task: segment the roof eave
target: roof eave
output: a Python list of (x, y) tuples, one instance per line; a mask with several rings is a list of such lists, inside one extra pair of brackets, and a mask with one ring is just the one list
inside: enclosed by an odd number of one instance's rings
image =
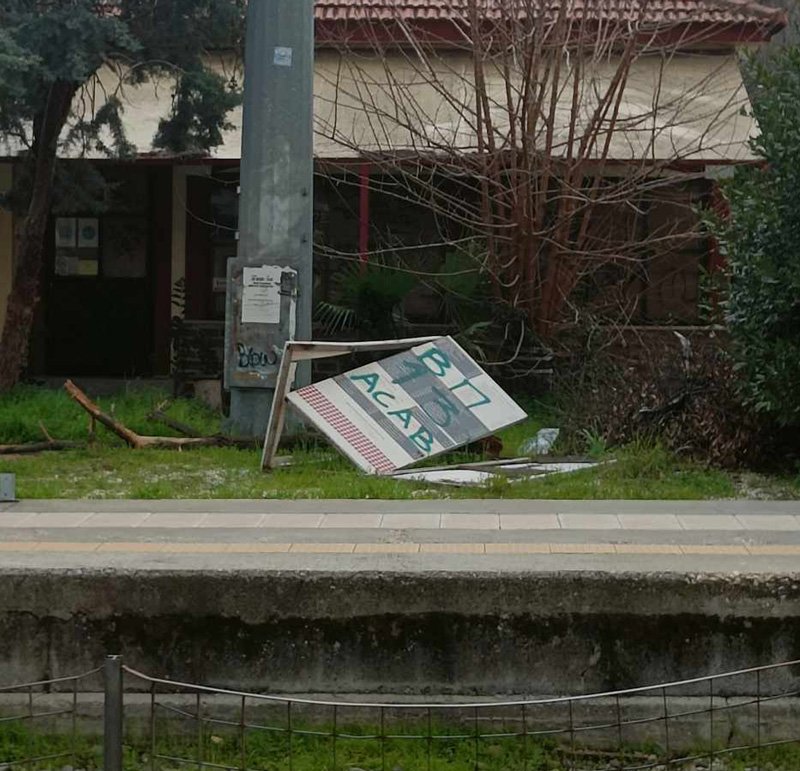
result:
[[(349, 46), (361, 49), (376, 45), (401, 46), (419, 42), (444, 48), (463, 45), (468, 42), (464, 25), (451, 20), (436, 19), (398, 22), (389, 21), (337, 20), (316, 20), (316, 45), (321, 48)], [(689, 48), (704, 47), (735, 47), (741, 44), (765, 43), (786, 27), (788, 22), (786, 14), (783, 10), (771, 20), (727, 23), (693, 22), (678, 22), (665, 26), (662, 30), (656, 29), (639, 33), (643, 42)]]

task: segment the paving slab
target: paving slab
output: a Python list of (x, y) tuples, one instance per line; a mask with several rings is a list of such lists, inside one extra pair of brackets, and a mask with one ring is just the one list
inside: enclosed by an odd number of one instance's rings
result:
[(514, 530), (558, 530), (561, 526), (558, 515), (552, 514), (500, 514), (500, 528), (505, 531)]
[(383, 514), (355, 514), (334, 513), (330, 514), (325, 514), (319, 524), (320, 528), (379, 528)]
[(591, 557), (593, 567), (604, 570), (667, 569), (687, 572), (716, 569), (724, 564), (727, 572), (779, 569), (796, 560), (800, 546), (800, 501), (601, 501), (459, 500), (425, 501), (241, 500), (165, 501), (28, 501), (7, 505), (0, 513), (0, 568), (24, 557), (46, 564), (59, 556), (95, 560), (100, 556), (124, 561), (133, 553), (154, 562), (202, 557), (222, 565), (236, 566), (238, 560), (258, 559), (266, 569), (274, 559), (290, 559), (295, 569), (311, 569), (320, 555), (344, 561), (368, 559), (384, 567), (395, 565), (398, 558), (406, 558), (419, 569), (440, 564), (440, 557), (479, 559), (509, 568), (560, 569), (562, 562)]
[(537, 543), (497, 553), (495, 545), (470, 543), (468, 552), (454, 548), (449, 550), (382, 553), (368, 553), (338, 544), (328, 551), (291, 552), (291, 544), (252, 545), (251, 552), (169, 552), (166, 545), (146, 544), (138, 551), (128, 545), (103, 544), (94, 551), (6, 551), (0, 548), (0, 574), (21, 570), (30, 571), (82, 573), (93, 570), (131, 572), (141, 576), (169, 572), (200, 574), (205, 572), (244, 575), (248, 573), (299, 573), (328, 572), (381, 574), (388, 577), (394, 574), (488, 573), (495, 574), (562, 574), (580, 572), (591, 574), (667, 576), (778, 576), (797, 581), (799, 546), (791, 554), (787, 548), (772, 547), (763, 554), (674, 554), (648, 548), (629, 554), (589, 551), (544, 551)]
[(744, 528), (750, 530), (794, 531), (800, 530), (800, 516), (769, 514), (739, 514), (735, 516), (737, 520)]
[(679, 514), (704, 515), (715, 514), (746, 515), (775, 514), (800, 515), (800, 501), (728, 500), (687, 501), (683, 500), (538, 500), (502, 499), (377, 500), (330, 500), (318, 499), (296, 500), (271, 499), (253, 500), (113, 500), (71, 499), (28, 500), (0, 505), (0, 512), (85, 512), (89, 513), (142, 511), (150, 513), (215, 512), (284, 514), (305, 513), (434, 513), (559, 514)]
[(51, 512), (37, 513), (33, 515), (30, 521), (26, 523), (26, 526), (34, 528), (61, 527), (78, 527), (91, 516), (88, 512)]
[(741, 524), (734, 515), (728, 514), (700, 515), (688, 514), (679, 514), (678, 519), (683, 529), (690, 530), (736, 530), (741, 528)]
[(496, 514), (443, 513), (441, 517), (441, 528), (447, 529), (466, 530), (499, 530), (501, 525), (500, 520), (500, 515)]
[[(96, 513), (92, 514), (84, 520), (82, 520), (80, 524), (88, 528), (113, 527), (137, 527), (142, 525), (148, 518), (151, 514), (142, 511), (136, 512), (110, 512)], [(5, 518), (0, 519), (0, 526), (6, 526)], [(40, 515), (27, 515), (30, 516), (42, 516)]]
[(617, 515), (622, 528), (628, 530), (682, 530), (683, 528), (678, 518), (675, 514), (639, 514), (621, 513)]
[(142, 525), (149, 528), (189, 528), (198, 527), (208, 514), (201, 512), (174, 512), (170, 513), (162, 512), (149, 514)]
[(275, 528), (318, 528), (321, 524), (325, 515), (321, 513), (316, 514), (306, 513), (297, 513), (293, 514), (285, 513), (281, 514), (271, 513), (266, 515), (265, 519), (262, 523), (262, 527)]
[(383, 529), (398, 529), (402, 530), (413, 529), (430, 529), (439, 530), (441, 522), (441, 514), (435, 513), (428, 514), (422, 513), (409, 513), (405, 514), (383, 514), (380, 526)]
[(257, 528), (264, 523), (268, 515), (259, 513), (210, 513), (205, 516), (198, 526), (205, 529), (214, 528)]
[(600, 529), (604, 530), (621, 528), (620, 522), (616, 514), (603, 514), (593, 513), (579, 514), (575, 513), (571, 514), (565, 514), (563, 513), (558, 515), (561, 528), (575, 530), (585, 530)]

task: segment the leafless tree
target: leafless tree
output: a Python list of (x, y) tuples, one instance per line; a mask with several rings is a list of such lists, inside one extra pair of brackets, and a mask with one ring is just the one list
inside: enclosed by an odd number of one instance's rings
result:
[(702, 177), (706, 163), (746, 159), (751, 121), (740, 113), (747, 100), (730, 44), (722, 51), (717, 41), (735, 25), (725, 22), (696, 24), (687, 19), (663, 19), (645, 1), (587, 0), (583, 3), (545, 0), (450, 0), (452, 21), (435, 32), (405, 17), (400, 5), (385, 4), (371, 23), (354, 26), (352, 36), (333, 35), (317, 55), (317, 142), (327, 155), (369, 162), (373, 183), (383, 192), (431, 209), (441, 224), (441, 240), (462, 251), (486, 278), (495, 307), (510, 309), (540, 340), (549, 341), (590, 313), (623, 322), (635, 314), (650, 262), (701, 237), (694, 216), (655, 219), (648, 214), (661, 201), (679, 201), (690, 216), (693, 203), (677, 193), (681, 184)]

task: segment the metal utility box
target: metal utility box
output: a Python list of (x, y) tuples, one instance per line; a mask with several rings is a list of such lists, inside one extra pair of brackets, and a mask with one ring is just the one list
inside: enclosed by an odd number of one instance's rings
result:
[(0, 473), (0, 502), (11, 502), (16, 501), (16, 475), (12, 473)]
[(228, 314), (225, 332), (226, 357), (225, 388), (274, 388), (284, 342), (295, 337), (297, 290), (297, 272), (291, 268), (275, 265), (254, 266), (239, 259), (229, 261), (228, 281), (233, 290), (228, 294), (232, 312)]

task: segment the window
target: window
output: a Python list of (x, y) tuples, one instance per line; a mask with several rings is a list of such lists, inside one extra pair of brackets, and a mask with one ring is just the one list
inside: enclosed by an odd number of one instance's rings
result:
[(55, 224), (55, 272), (57, 276), (98, 276), (100, 251), (99, 220), (94, 218), (58, 217)]
[(147, 274), (147, 244), (148, 234), (146, 217), (120, 215), (101, 218), (93, 217), (58, 217), (55, 222), (55, 276), (63, 277), (145, 278)]

